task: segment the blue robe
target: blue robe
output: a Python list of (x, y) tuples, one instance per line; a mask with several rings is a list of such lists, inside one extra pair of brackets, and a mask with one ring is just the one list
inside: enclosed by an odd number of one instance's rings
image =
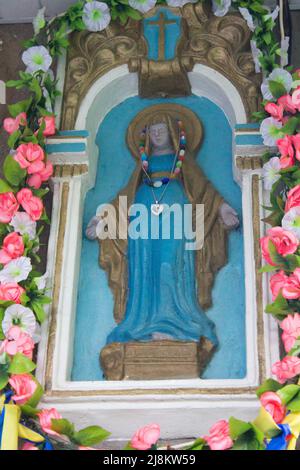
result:
[[(107, 344), (114, 342), (149, 341), (153, 339), (153, 335), (161, 334), (165, 338), (186, 341), (198, 341), (202, 335), (208, 338), (213, 344), (217, 346), (217, 339), (214, 329), (214, 324), (208, 318), (199, 305), (196, 292), (195, 265), (195, 251), (185, 250), (186, 238), (178, 239), (174, 238), (174, 230), (171, 217), (171, 239), (162, 239), (161, 232), (158, 239), (145, 239), (141, 238), (135, 239), (128, 237), (128, 297), (124, 319), (110, 334), (107, 339)], [(190, 204), (180, 180), (174, 178), (169, 184), (160, 204), (179, 204)], [(149, 173), (170, 172), (174, 159), (174, 154), (158, 156), (152, 156), (149, 160)], [(155, 201), (150, 187), (143, 182), (137, 190), (134, 202), (145, 205), (148, 211), (149, 231), (151, 220), (151, 206)], [(154, 188), (155, 194), (158, 200), (164, 189), (164, 185), (159, 188)], [(160, 228), (164, 213), (158, 216), (158, 221)]]

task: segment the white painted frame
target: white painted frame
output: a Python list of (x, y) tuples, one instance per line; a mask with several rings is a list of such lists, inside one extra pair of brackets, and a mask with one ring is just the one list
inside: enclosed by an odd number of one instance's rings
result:
[[(108, 112), (125, 99), (138, 94), (138, 80), (136, 74), (130, 73), (125, 65), (114, 69), (95, 82), (82, 102), (75, 126), (77, 130), (86, 129), (90, 132), (87, 154), (89, 174), (69, 179), (69, 202), (67, 211), (62, 273), (53, 361), (52, 390), (58, 393), (46, 395), (44, 400), (48, 407), (53, 405), (76, 423), (80, 425), (98, 423), (111, 430), (115, 438), (128, 438), (135, 428), (155, 419), (161, 423), (164, 437), (188, 437), (207, 431), (207, 427), (215, 421), (233, 414), (241, 418), (252, 419), (257, 411), (258, 403), (254, 394), (247, 392), (229, 394), (217, 393), (221, 389), (249, 389), (259, 385), (259, 372), (256, 324), (257, 320), (253, 233), (252, 228), (252, 195), (251, 180), (253, 173), (257, 174), (260, 170), (239, 172), (237, 180), (241, 186), (242, 194), (245, 255), (246, 314), (247, 374), (243, 380), (204, 380), (200, 379), (157, 381), (76, 382), (69, 380), (73, 358), (74, 330), (81, 244), (83, 206), (86, 193), (94, 185), (99, 151), (95, 143), (96, 134), (100, 124)], [(236, 123), (246, 123), (246, 113), (240, 96), (235, 88), (224, 76), (204, 65), (197, 65), (189, 75), (193, 93), (210, 99), (223, 109), (233, 129)], [(54, 179), (54, 201), (48, 253), (48, 273), (53, 277), (62, 185), (64, 178)], [(278, 336), (276, 322), (265, 314), (264, 340), (266, 373), (271, 374), (271, 366), (279, 357)], [(37, 373), (38, 379), (44, 384), (48, 325), (44, 325), (39, 349)], [(264, 279), (264, 304), (270, 302), (268, 288)], [(145, 394), (137, 395), (132, 392), (145, 389)], [(201, 393), (202, 389), (211, 390), (213, 394)], [(198, 389), (200, 394), (190, 393), (191, 389)], [(260, 186), (260, 201), (265, 197)], [(91, 391), (96, 392), (91, 396), (84, 395)], [(113, 391), (112, 396), (104, 393), (108, 391)], [(58, 160), (63, 161), (65, 156), (61, 155)], [(162, 390), (161, 394), (156, 393), (157, 389)], [(65, 396), (58, 396), (61, 391)]]

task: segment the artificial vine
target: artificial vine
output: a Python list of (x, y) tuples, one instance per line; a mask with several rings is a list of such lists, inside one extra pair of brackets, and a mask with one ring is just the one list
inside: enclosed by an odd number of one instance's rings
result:
[[(8, 106), (10, 117), (4, 120), (3, 126), (8, 135), (9, 152), (3, 164), (3, 177), (0, 181), (0, 326), (0, 412), (0, 440), (2, 449), (49, 450), (58, 446), (57, 441), (62, 435), (75, 447), (86, 448), (97, 444), (109, 436), (107, 431), (96, 425), (78, 431), (54, 409), (49, 410), (37, 408), (44, 391), (32, 373), (36, 366), (33, 360), (34, 351), (40, 337), (40, 327), (46, 316), (44, 306), (52, 301), (47, 294), (47, 277), (36, 271), (39, 260), (40, 236), (48, 220), (43, 201), (49, 190), (47, 183), (53, 172), (53, 167), (46, 154), (46, 138), (55, 134), (54, 102), (59, 93), (51, 67), (68, 46), (68, 35), (73, 31), (104, 31), (113, 20), (124, 24), (130, 19), (140, 21), (144, 14), (156, 5), (183, 7), (188, 0), (116, 0), (98, 1), (80, 0), (69, 7), (67, 11), (48, 21), (45, 17), (45, 8), (41, 9), (34, 20), (34, 37), (24, 43), (25, 50), (22, 57), (27, 70), (19, 72), (19, 79), (7, 82), (8, 87), (27, 90), (29, 98)], [(272, 367), (277, 380), (269, 379), (257, 389), (261, 405), (258, 418), (249, 424), (234, 418), (219, 421), (209, 430), (209, 434), (184, 447), (191, 450), (214, 449), (294, 449), (300, 430), (300, 361), (299, 356), (300, 350), (300, 278), (300, 74), (286, 69), (288, 38), (283, 36), (278, 42), (275, 29), (279, 8), (271, 11), (259, 0), (212, 0), (212, 8), (215, 15), (224, 16), (231, 6), (242, 14), (252, 32), (251, 45), (256, 71), (262, 71), (264, 79), (262, 86), (264, 110), (255, 116), (262, 120), (261, 131), (266, 146), (276, 148), (265, 153), (264, 180), (266, 189), (271, 191), (270, 214), (266, 220), (272, 227), (261, 241), (263, 255), (267, 263), (261, 271), (273, 273), (270, 284), (274, 300), (266, 309), (280, 322), (287, 356)], [(144, 449), (157, 448), (160, 434), (159, 425), (153, 424), (138, 430), (126, 448)], [(12, 432), (8, 435), (4, 423), (9, 421)]]

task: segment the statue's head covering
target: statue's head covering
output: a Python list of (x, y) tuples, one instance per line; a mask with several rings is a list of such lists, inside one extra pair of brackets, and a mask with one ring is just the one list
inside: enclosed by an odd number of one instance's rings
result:
[[(179, 130), (178, 121), (182, 121), (186, 135), (187, 145), (186, 143), (187, 150), (190, 154), (195, 155), (199, 149), (203, 135), (203, 128), (199, 119), (193, 111), (183, 106), (172, 103), (164, 103), (148, 107), (136, 115), (129, 125), (127, 135), (127, 143), (132, 155), (139, 160), (139, 144), (141, 139), (140, 136), (145, 129), (149, 129), (152, 125), (162, 123), (167, 124), (172, 142), (174, 147), (174, 151), (177, 151), (179, 144)], [(146, 135), (146, 148), (149, 146)]]

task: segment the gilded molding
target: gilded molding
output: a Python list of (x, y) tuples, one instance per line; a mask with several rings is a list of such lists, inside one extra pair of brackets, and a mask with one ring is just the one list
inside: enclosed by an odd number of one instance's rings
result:
[[(244, 19), (237, 13), (228, 14), (224, 17), (216, 17), (206, 5), (198, 4), (186, 4), (182, 9), (176, 8), (172, 9), (177, 13), (181, 12), (183, 18), (182, 35), (177, 47), (177, 59), (183, 67), (191, 71), (195, 64), (204, 64), (216, 70), (230, 80), (240, 93), (249, 121), (253, 112), (258, 110), (260, 99), (260, 90), (261, 74), (256, 74), (250, 47), (250, 37), (251, 33)], [(70, 42), (67, 58), (61, 124), (61, 129), (73, 129), (80, 105), (87, 92), (95, 81), (115, 67), (125, 64), (131, 64), (132, 70), (136, 70), (138, 62), (147, 59), (147, 45), (142, 33), (142, 23), (130, 19), (124, 27), (114, 21), (104, 32), (94, 33), (85, 31), (72, 33), (69, 38)], [(163, 66), (169, 61), (160, 61), (157, 63)]]
[(261, 157), (260, 156), (248, 157), (237, 156), (236, 159), (236, 167), (240, 170), (254, 170), (261, 169), (263, 166), (263, 161)]
[(106, 30), (101, 32), (93, 33), (86, 31), (71, 33), (69, 40), (70, 44), (68, 50), (67, 57), (65, 83), (63, 97), (63, 104), (61, 122), (61, 129), (74, 129), (75, 123), (80, 104), (85, 95), (95, 81), (115, 67), (128, 63), (130, 59), (139, 56), (143, 57), (146, 53), (146, 44), (141, 35), (141, 23), (130, 18), (124, 27), (116, 22), (112, 22)]
[(251, 32), (248, 27), (246, 22), (239, 13), (232, 13), (222, 17), (216, 17), (211, 11), (207, 5), (200, 3), (196, 4), (187, 4), (183, 9), (183, 16), (187, 22), (188, 39), (182, 51), (182, 57), (192, 59), (195, 64), (204, 64), (216, 70), (226, 77), (238, 90), (242, 99), (249, 122), (251, 119), (252, 113), (258, 110), (260, 102), (260, 91), (261, 75), (256, 73), (250, 46)]
[(191, 388), (161, 389), (145, 389), (111, 390), (90, 390), (86, 391), (76, 390), (69, 391), (57, 390), (51, 390), (53, 391), (46, 390), (44, 395), (47, 397), (63, 397), (67, 398), (74, 397), (83, 397), (106, 396), (133, 396), (156, 395), (170, 395), (174, 396), (179, 395), (196, 395), (200, 396), (207, 395), (236, 395), (247, 394), (256, 395), (257, 387), (241, 387), (237, 388), (221, 388), (217, 389)]
[(262, 265), (262, 258), (259, 240), (261, 236), (260, 231), (260, 222), (261, 224), (259, 195), (260, 189), (260, 178), (257, 174), (252, 176), (252, 218), (253, 222), (254, 254), (255, 265), (256, 285), (256, 295), (257, 317), (257, 327), (258, 349), (259, 379), (261, 384), (266, 378), (265, 351), (264, 340), (264, 317), (263, 294), (262, 275), (259, 271)]
[(68, 202), (69, 198), (69, 183), (63, 181), (61, 193), (61, 201), (58, 232), (55, 265), (54, 279), (50, 321), (48, 341), (45, 379), (45, 392), (46, 392), (52, 389), (53, 359), (54, 353), (57, 322), (57, 317), (61, 284), (61, 280), (63, 261), (64, 239), (66, 226)]
[(75, 176), (79, 176), (88, 173), (88, 165), (84, 164), (65, 165), (61, 165), (57, 164), (55, 165), (54, 166), (54, 172), (53, 177), (56, 178), (71, 178)]
[[(61, 281), (61, 276), (63, 256), (64, 238), (69, 192), (69, 184), (64, 181), (62, 191), (61, 202), (60, 219), (57, 244), (57, 252), (56, 256), (53, 298), (47, 353), (47, 357), (45, 381), (45, 396), (50, 397), (78, 397), (101, 396), (141, 396), (149, 394), (160, 395), (173, 395), (188, 394), (201, 396), (206, 394), (213, 395), (225, 395), (256, 394), (257, 387), (219, 388), (220, 389), (197, 388), (153, 389), (107, 390), (91, 390), (85, 391), (79, 390), (65, 391), (52, 389), (53, 361), (59, 296)], [(261, 265), (261, 256), (259, 247), (260, 229), (260, 182), (259, 175), (252, 175), (252, 210), (255, 262), (256, 278), (257, 300), (257, 341), (259, 364), (259, 384), (266, 378), (265, 350), (264, 341), (263, 298), (262, 276), (259, 272)]]

